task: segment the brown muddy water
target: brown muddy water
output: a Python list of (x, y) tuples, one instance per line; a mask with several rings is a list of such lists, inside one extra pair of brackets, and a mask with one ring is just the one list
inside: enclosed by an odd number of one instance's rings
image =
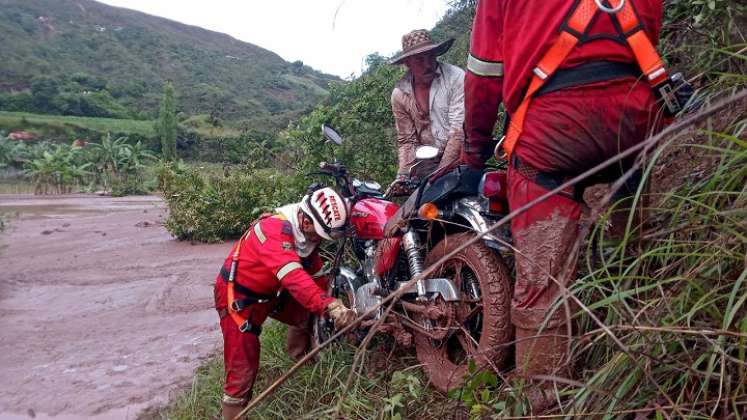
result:
[(152, 196), (116, 198), (85, 195), (45, 196), (0, 194), (0, 213), (10, 215), (9, 226), (0, 236), (0, 410), (0, 419), (134, 419), (142, 409), (166, 402), (172, 394), (191, 382), (194, 369), (220, 345), (220, 335), (212, 300), (212, 282), (231, 244), (195, 245), (173, 240), (162, 226), (167, 210), (160, 198)]

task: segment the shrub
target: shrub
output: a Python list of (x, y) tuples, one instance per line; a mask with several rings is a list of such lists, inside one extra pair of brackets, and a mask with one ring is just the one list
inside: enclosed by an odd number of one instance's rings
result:
[(142, 174), (138, 173), (136, 174), (119, 176), (112, 179), (111, 186), (111, 195), (115, 197), (119, 197), (131, 195), (143, 195), (151, 193), (154, 189), (146, 183)]
[(159, 184), (170, 210), (166, 225), (169, 232), (177, 238), (207, 242), (215, 242), (240, 236), (251, 222), (264, 212), (269, 211), (278, 206), (299, 200), (304, 187), (297, 180), (274, 169), (262, 169), (254, 170), (242, 168), (234, 169), (227, 173), (219, 174), (203, 173), (204, 168), (187, 166), (179, 163), (166, 163), (158, 170)]

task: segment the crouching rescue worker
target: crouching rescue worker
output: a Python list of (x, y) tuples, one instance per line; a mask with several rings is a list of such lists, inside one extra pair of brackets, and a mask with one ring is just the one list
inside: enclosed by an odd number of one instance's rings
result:
[[(461, 162), (481, 170), (495, 147), (492, 135), (499, 107), (502, 102), (510, 118), (503, 148), (510, 162), (507, 192), (511, 211), (515, 210), (607, 159), (643, 141), (661, 114), (657, 99), (663, 97), (664, 115), (676, 113), (678, 104), (670, 102), (671, 81), (655, 48), (662, 22), (662, 0), (561, 0), (529, 2), (502, 0), (480, 0), (476, 10), (465, 82), (465, 142)], [(570, 375), (568, 321), (563, 305), (551, 309), (561, 296), (561, 285), (568, 285), (575, 277), (576, 255), (569, 255), (578, 233), (578, 222), (582, 213), (582, 188), (571, 188), (535, 205), (512, 220), (511, 228), (516, 249), (516, 281), (512, 300), (511, 319), (516, 331), (516, 376), (540, 385), (529, 388), (526, 393), (535, 414), (554, 405), (551, 377), (566, 377)], [(632, 163), (630, 159), (616, 164), (605, 183), (618, 177)]]
[(338, 329), (355, 320), (355, 313), (339, 301), (326, 295), (328, 280), (323, 274), (323, 265), (317, 249), (322, 239), (330, 240), (343, 233), (347, 217), (346, 203), (336, 192), (329, 188), (323, 188), (304, 196), (301, 202), (278, 208), (275, 215), (261, 218), (251, 226), (234, 247), (225, 262), (215, 282), (215, 300), (224, 341), (225, 383), (222, 405), (224, 419), (234, 419), (243, 409), (251, 398), (253, 385), (258, 371), (260, 354), (260, 335), (263, 323), (269, 316), (289, 325), (288, 340), (288, 352), (295, 359), (301, 358), (308, 349), (310, 342), (309, 329), (311, 314), (330, 317)]

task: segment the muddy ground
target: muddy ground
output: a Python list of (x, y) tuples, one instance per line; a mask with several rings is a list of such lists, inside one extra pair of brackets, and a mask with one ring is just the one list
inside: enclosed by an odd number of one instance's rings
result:
[(0, 397), (0, 419), (49, 418), (59, 419), (133, 419), (142, 408), (166, 402), (170, 394), (191, 381), (194, 369), (220, 345), (216, 314), (212, 307), (212, 282), (231, 244), (197, 245), (173, 240), (162, 225), (167, 210), (158, 196), (117, 198), (90, 196), (37, 197), (29, 195), (0, 195), (0, 213), (11, 214), (9, 229), (0, 234)]

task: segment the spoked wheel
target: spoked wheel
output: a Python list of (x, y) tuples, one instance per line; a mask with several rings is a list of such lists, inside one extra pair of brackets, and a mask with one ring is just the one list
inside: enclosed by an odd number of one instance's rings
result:
[[(463, 384), (470, 360), (474, 361), (478, 369), (498, 369), (503, 365), (508, 349), (506, 345), (512, 338), (512, 328), (509, 320), (511, 291), (508, 272), (501, 258), (482, 242), (477, 242), (464, 249), (441, 265), (429, 278), (451, 278), (460, 294), (461, 302), (440, 304), (450, 306), (447, 316), (434, 322), (434, 332), (449, 330), (441, 339), (427, 336), (423, 334), (414, 334), (417, 356), (432, 384), (441, 391), (448, 391)], [(470, 233), (461, 233), (447, 236), (433, 248), (426, 258), (426, 265), (430, 266), (465, 242), (475, 236)]]

